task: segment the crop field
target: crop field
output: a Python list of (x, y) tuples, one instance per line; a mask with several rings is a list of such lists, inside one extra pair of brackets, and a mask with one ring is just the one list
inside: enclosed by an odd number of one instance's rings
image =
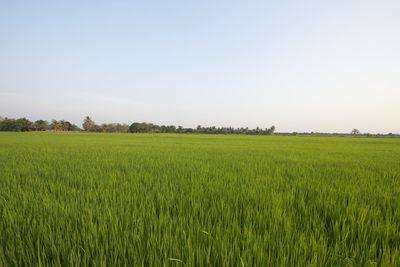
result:
[(0, 266), (400, 266), (400, 139), (390, 138), (311, 137), (216, 135), (37, 133), (0, 133)]

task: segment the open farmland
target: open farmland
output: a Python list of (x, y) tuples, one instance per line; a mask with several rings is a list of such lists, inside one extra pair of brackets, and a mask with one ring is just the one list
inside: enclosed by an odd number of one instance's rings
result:
[(279, 266), (400, 266), (400, 139), (372, 138), (249, 136), (119, 134), (0, 133), (0, 265), (7, 266)]

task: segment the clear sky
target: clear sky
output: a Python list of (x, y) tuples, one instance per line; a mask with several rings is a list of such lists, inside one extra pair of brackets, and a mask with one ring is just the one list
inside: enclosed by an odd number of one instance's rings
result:
[(272, 1), (232, 0), (170, 1), (36, 1), (0, 0), (0, 117), (26, 117), (30, 119), (65, 119), (80, 125), (84, 116), (89, 115), (98, 123), (144, 121), (193, 127), (199, 124), (203, 126), (265, 127), (276, 125), (278, 131), (309, 131), (350, 132), (353, 127), (363, 132), (400, 132), (400, 0)]

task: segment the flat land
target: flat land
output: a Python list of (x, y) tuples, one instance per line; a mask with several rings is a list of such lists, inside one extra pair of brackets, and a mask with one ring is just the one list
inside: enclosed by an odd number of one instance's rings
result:
[(38, 133), (0, 133), (0, 266), (262, 266), (400, 266), (400, 139), (370, 138), (188, 135)]

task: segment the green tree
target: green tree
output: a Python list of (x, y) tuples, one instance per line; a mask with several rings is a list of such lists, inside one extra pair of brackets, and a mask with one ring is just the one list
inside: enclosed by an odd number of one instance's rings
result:
[(20, 126), (21, 131), (30, 131), (34, 130), (34, 126), (32, 122), (25, 118), (21, 118), (16, 120), (17, 124), (21, 125)]
[(50, 125), (50, 129), (54, 131), (62, 131), (62, 126), (60, 122), (56, 120), (52, 120), (51, 124)]
[(43, 120), (38, 120), (34, 123), (36, 131), (44, 131), (48, 130), (49, 126), (49, 123), (47, 121)]
[(84, 130), (87, 131), (94, 131), (96, 127), (94, 126), (96, 126), (93, 120), (88, 116), (86, 116), (84, 120), (82, 125)]
[(273, 124), (269, 129), (269, 134), (272, 134), (270, 135), (274, 134), (276, 128)]

